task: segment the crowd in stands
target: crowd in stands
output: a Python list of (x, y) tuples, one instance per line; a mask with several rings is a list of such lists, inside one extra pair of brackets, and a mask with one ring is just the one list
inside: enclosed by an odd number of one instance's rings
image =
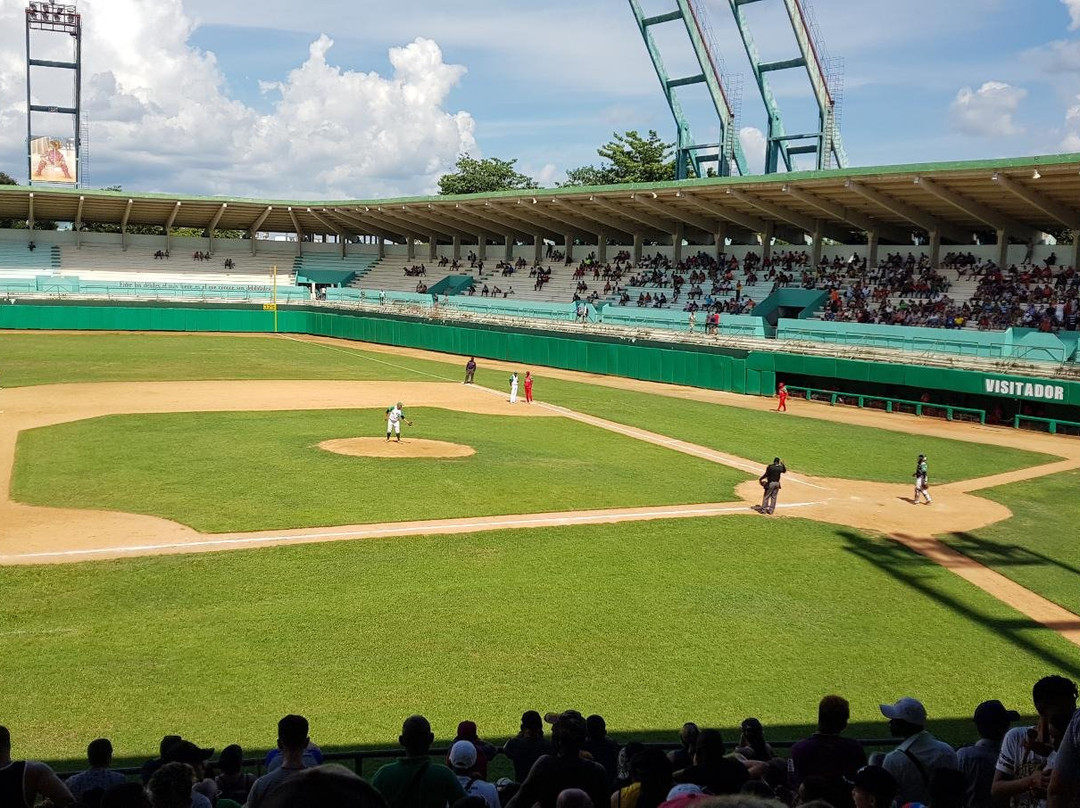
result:
[[(520, 732), (500, 749), (479, 737), (475, 723), (462, 720), (444, 762), (431, 759), (434, 736), (428, 720), (415, 714), (404, 721), (399, 741), (405, 756), (379, 767), (369, 783), (345, 767), (325, 762), (322, 751), (311, 741), (307, 719), (291, 714), (278, 721), (276, 748), (266, 756), (262, 777), (244, 771), (244, 750), (230, 745), (212, 762), (213, 751), (173, 734), (162, 739), (158, 756), (142, 765), (138, 783), (111, 768), (113, 748), (107, 739), (94, 740), (87, 749), (89, 767), (63, 781), (43, 763), (12, 759), (10, 731), (0, 726), (0, 806), (26, 808), (42, 797), (47, 805), (92, 808), (529, 808), (795, 808), (1072, 808), (1080, 803), (1080, 719), (1075, 682), (1057, 675), (1040, 678), (1031, 691), (1037, 724), (1013, 727), (1021, 716), (995, 699), (978, 704), (973, 714), (974, 743), (956, 750), (927, 730), (927, 713), (921, 701), (908, 697), (879, 707), (897, 747), (868, 757), (862, 743), (845, 735), (849, 717), (849, 703), (840, 696), (828, 695), (819, 704), (816, 732), (792, 745), (786, 758), (767, 742), (764, 726), (754, 717), (742, 721), (738, 743), (730, 748), (719, 731), (685, 723), (673, 751), (632, 741), (622, 745), (608, 735), (604, 718), (571, 710), (544, 715), (529, 710), (521, 716)], [(514, 777), (493, 778), (489, 767), (498, 755), (505, 755)]]

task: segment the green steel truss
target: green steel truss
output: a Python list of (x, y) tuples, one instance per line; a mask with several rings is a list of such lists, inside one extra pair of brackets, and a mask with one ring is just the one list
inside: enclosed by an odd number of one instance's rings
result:
[[(830, 87), (806, 12), (800, 0), (769, 0), (783, 2), (801, 55), (792, 59), (762, 63), (742, 7), (761, 0), (728, 0), (741, 36), (768, 115), (765, 172), (769, 174), (779, 171), (781, 161), (788, 172), (794, 169), (792, 157), (799, 154), (816, 154), (816, 170), (847, 167), (847, 158), (841, 140), (837, 118), (836, 99)], [(769, 72), (800, 68), (806, 69), (819, 111), (819, 131), (787, 135), (784, 127), (779, 106), (770, 88), (767, 76)]]
[[(677, 179), (685, 179), (692, 176), (704, 177), (711, 166), (719, 176), (730, 176), (734, 171), (743, 176), (748, 173), (745, 158), (738, 136), (736, 117), (731, 100), (725, 91), (722, 75), (716, 64), (717, 54), (712, 53), (703, 28), (704, 22), (692, 0), (676, 0), (676, 8), (672, 11), (649, 17), (645, 15), (638, 0), (629, 0), (633, 12), (676, 123), (677, 131), (676, 154)], [(650, 30), (655, 26), (672, 22), (682, 22), (691, 41), (700, 72), (694, 75), (672, 79), (666, 69), (658, 46)], [(675, 91), (680, 87), (702, 83), (707, 86), (719, 121), (719, 141), (697, 143)]]

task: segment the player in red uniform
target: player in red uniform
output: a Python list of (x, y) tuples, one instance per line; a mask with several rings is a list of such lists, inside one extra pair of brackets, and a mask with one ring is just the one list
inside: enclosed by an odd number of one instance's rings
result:
[(524, 381), (524, 386), (526, 402), (531, 404), (533, 401), (532, 393), (533, 385), (533, 380), (530, 373), (527, 370)]
[(787, 389), (785, 383), (781, 382), (778, 386), (778, 393), (779, 403), (777, 409), (778, 412), (786, 412), (786, 403), (788, 396)]

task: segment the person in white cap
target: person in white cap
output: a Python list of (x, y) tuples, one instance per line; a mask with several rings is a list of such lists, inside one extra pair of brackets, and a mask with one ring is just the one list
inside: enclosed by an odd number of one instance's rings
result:
[(449, 754), (449, 762), (467, 797), (480, 797), (486, 801), (488, 808), (500, 808), (500, 799), (495, 785), (480, 779), (479, 775), (474, 769), (477, 759), (476, 747), (471, 741), (459, 740), (454, 743)]
[(930, 784), (934, 771), (941, 769), (959, 769), (956, 751), (947, 744), (937, 739), (925, 729), (927, 714), (924, 705), (915, 698), (905, 697), (892, 704), (882, 704), (879, 709), (889, 721), (890, 733), (895, 737), (905, 739), (895, 749), (886, 755), (882, 764), (897, 782), (897, 804), (902, 805), (911, 802), (930, 804)]

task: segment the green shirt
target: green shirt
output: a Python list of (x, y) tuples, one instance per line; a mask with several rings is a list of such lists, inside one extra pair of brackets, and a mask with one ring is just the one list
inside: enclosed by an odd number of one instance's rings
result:
[(450, 769), (443, 765), (431, 762), (429, 757), (408, 757), (381, 767), (374, 776), (372, 784), (386, 800), (390, 808), (445, 808), (466, 795), (457, 778)]

